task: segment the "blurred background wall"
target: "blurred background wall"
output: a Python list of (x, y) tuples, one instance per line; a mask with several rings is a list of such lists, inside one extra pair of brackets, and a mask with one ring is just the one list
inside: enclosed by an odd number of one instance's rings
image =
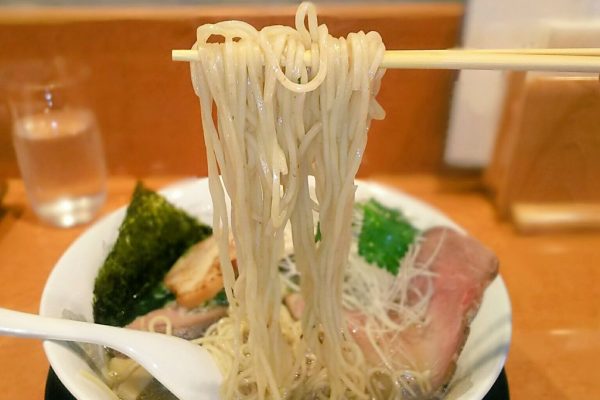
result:
[[(188, 5), (211, 4), (219, 4), (223, 5), (228, 4), (298, 4), (299, 0), (0, 0), (0, 5), (14, 5), (25, 6), (30, 5), (47, 6), (62, 5), (60, 6), (85, 5), (115, 5), (119, 6), (130, 5)], [(317, 4), (332, 3), (342, 4), (345, 3), (366, 3), (366, 0), (313, 0), (312, 2)], [(411, 2), (415, 3), (422, 2), (457, 2), (454, 0), (389, 0), (378, 2), (397, 3), (404, 3)]]
[[(102, 132), (110, 173), (143, 176), (155, 174), (206, 175), (206, 166), (197, 99), (191, 88), (188, 65), (170, 60), (170, 50), (190, 48), (195, 40), (195, 28), (200, 24), (230, 19), (242, 19), (258, 27), (273, 24), (293, 24), (294, 5), (268, 4), (253, 5), (243, 4), (178, 5), (144, 6), (97, 6), (106, 2), (77, 2), (76, 6), (46, 7), (27, 6), (19, 0), (19, 6), (0, 6), (0, 64), (22, 60), (60, 56), (87, 63), (93, 69), (89, 87)], [(384, 121), (375, 121), (370, 132), (368, 149), (361, 172), (362, 176), (379, 173), (436, 172), (442, 164), (452, 85), (455, 75), (453, 71), (389, 70), (385, 76), (380, 99), (388, 114)], [(337, 5), (319, 2), (319, 20), (328, 24), (332, 34), (338, 36), (359, 30), (379, 30), (389, 49), (436, 49), (456, 46), (460, 35), (463, 7), (460, 2), (393, 2), (372, 4), (365, 2)], [(11, 141), (8, 114), (0, 99), (0, 175), (16, 177), (18, 173)], [(0, 0), (6, 4), (16, 1)]]

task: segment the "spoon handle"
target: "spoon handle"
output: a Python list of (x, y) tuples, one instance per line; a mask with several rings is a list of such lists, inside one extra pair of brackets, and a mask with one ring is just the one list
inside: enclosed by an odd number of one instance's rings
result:
[[(99, 345), (115, 347), (115, 341), (110, 339), (119, 334), (118, 329), (108, 326), (57, 318), (52, 318), (0, 308), (0, 335), (42, 339), (49, 340), (74, 341), (98, 344)], [(121, 351), (125, 349), (123, 349), (115, 348)]]

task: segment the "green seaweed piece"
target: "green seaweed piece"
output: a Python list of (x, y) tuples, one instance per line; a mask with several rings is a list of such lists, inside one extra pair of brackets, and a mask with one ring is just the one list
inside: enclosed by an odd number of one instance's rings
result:
[(362, 221), (358, 241), (358, 252), (367, 262), (375, 264), (395, 275), (399, 271), (400, 261), (416, 238), (418, 230), (412, 226), (399, 210), (386, 207), (373, 198), (366, 202), (358, 204), (359, 209), (362, 213)]
[(192, 245), (212, 234), (212, 228), (202, 224), (182, 210), (174, 206), (157, 193), (144, 187), (142, 183), (138, 182), (120, 228), (117, 240), (107, 257), (95, 280), (93, 310), (95, 322), (108, 325), (125, 326), (142, 313), (161, 306), (171, 298), (166, 288), (161, 289), (161, 283), (166, 273), (180, 256)]

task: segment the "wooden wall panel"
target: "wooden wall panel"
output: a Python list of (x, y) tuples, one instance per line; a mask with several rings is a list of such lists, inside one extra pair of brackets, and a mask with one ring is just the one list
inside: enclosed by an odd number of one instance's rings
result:
[[(202, 142), (197, 101), (191, 87), (188, 65), (170, 61), (170, 49), (190, 47), (194, 41), (196, 27), (200, 24), (228, 19), (242, 19), (258, 27), (270, 24), (292, 24), (294, 9), (288, 6), (234, 7), (129, 8), (20, 10), (4, 9), (0, 14), (0, 63), (22, 59), (60, 55), (89, 63), (93, 74), (90, 89), (102, 130), (110, 173), (143, 176), (158, 174), (206, 174), (204, 148)], [(440, 168), (453, 75), (451, 71), (396, 70), (387, 72), (379, 98), (389, 114), (386, 121), (373, 123), (368, 149), (361, 172), (363, 176), (374, 173), (431, 172)], [(320, 21), (328, 23), (332, 35), (340, 36), (356, 30), (379, 30), (389, 49), (446, 48), (454, 46), (458, 38), (463, 9), (460, 4), (446, 3), (442, 4), (424, 4), (319, 6)], [(17, 176), (18, 172), (10, 140), (9, 125), (6, 110), (0, 106), (0, 175)]]

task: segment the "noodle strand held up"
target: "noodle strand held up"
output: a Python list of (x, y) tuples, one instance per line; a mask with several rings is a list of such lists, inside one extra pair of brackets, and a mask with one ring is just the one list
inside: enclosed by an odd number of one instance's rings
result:
[[(379, 68), (385, 49), (380, 36), (374, 32), (349, 34), (347, 38), (333, 38), (325, 25), (318, 25), (314, 5), (304, 2), (297, 10), (296, 27), (270, 26), (259, 31), (246, 23), (233, 21), (204, 25), (198, 28), (196, 45), (201, 60), (191, 64), (193, 85), (200, 101), (209, 172), (209, 184), (214, 207), (214, 233), (218, 239), (225, 287), (230, 306), (229, 316), (215, 326), (234, 348), (232, 353), (207, 335), (205, 342), (225, 370), (226, 377), (222, 392), (225, 399), (246, 398), (367, 398), (367, 378), (361, 368), (363, 357), (344, 324), (342, 310), (343, 281), (352, 237), (351, 226), (355, 191), (354, 181), (365, 148), (370, 120), (384, 118), (384, 112), (375, 99), (384, 71)], [(300, 330), (290, 328), (289, 317), (281, 308), (282, 291), (278, 265), (284, 254), (284, 228), (290, 223), (296, 264), (301, 277), (300, 288), (306, 303)], [(237, 255), (237, 271), (229, 259), (230, 233), (234, 239)], [(310, 66), (305, 63), (304, 52), (311, 51)], [(222, 37), (220, 43), (208, 42), (212, 36)], [(321, 240), (314, 240), (318, 230)]]

